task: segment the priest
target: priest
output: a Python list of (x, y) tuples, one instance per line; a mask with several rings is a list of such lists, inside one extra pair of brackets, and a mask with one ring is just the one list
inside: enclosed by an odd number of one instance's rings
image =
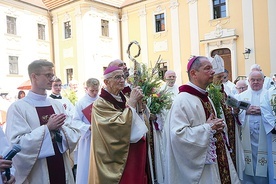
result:
[(77, 152), (77, 167), (76, 184), (87, 184), (88, 182), (89, 166), (90, 155), (91, 135), (91, 119), (92, 105), (94, 101), (98, 98), (98, 94), (100, 86), (100, 83), (98, 79), (94, 78), (90, 78), (86, 81), (85, 85), (85, 89), (86, 93), (76, 104), (76, 110), (73, 117), (73, 123), (76, 124), (80, 124), (79, 129), (80, 129), (82, 134), (78, 145)]
[(53, 183), (66, 184), (74, 184), (73, 174), (71, 168), (69, 154), (72, 153), (80, 137), (80, 133), (78, 129), (74, 128), (68, 119), (63, 105), (59, 102), (51, 98), (47, 98), (46, 90), (50, 90), (55, 76), (54, 77), (53, 63), (45, 60), (36, 60), (29, 64), (28, 71), (32, 86), (27, 96), (13, 103), (8, 110), (7, 115), (7, 126), (6, 133), (8, 138), (12, 144), (19, 144), (21, 147), (21, 151), (13, 158), (13, 163), (17, 172), (15, 174), (16, 182), (22, 184), (38, 184), (36, 183), (45, 184)]
[(147, 137), (148, 128), (143, 118), (142, 109), (136, 108), (138, 103), (143, 97), (142, 91), (140, 87), (136, 87), (132, 89), (128, 101), (121, 91), (124, 89), (125, 82), (123, 70), (116, 66), (109, 66), (104, 73), (104, 78), (105, 88), (102, 89), (98, 99), (93, 103), (92, 118), (92, 130), (90, 164), (89, 184), (107, 183), (111, 184), (114, 183), (127, 184), (131, 183), (142, 184), (152, 183), (151, 177), (150, 162), (147, 143)]
[(198, 56), (189, 60), (187, 67), (189, 82), (179, 88), (180, 94), (178, 94), (174, 100), (171, 110), (168, 116), (168, 120), (165, 126), (166, 140), (166, 153), (165, 184), (186, 183), (223, 184), (236, 183), (240, 183), (236, 172), (223, 138), (223, 132), (225, 125), (222, 119), (216, 117), (216, 112), (211, 101), (206, 92), (206, 87), (213, 81), (214, 71), (211, 63), (206, 57)]
[[(276, 163), (268, 158), (272, 158), (272, 150), (268, 153), (269, 147), (273, 146), (270, 134), (273, 127), (270, 125), (274, 125), (274, 121), (268, 123), (265, 116), (261, 114), (267, 111), (262, 112), (262, 111), (261, 104), (263, 97), (266, 96), (267, 91), (264, 87), (264, 74), (260, 71), (253, 71), (249, 73), (248, 84), (249, 82), (249, 89), (239, 94), (236, 98), (240, 101), (245, 101), (251, 104), (247, 110), (244, 110), (239, 113), (239, 120), (241, 123), (241, 138), (244, 151), (245, 164), (245, 168), (243, 174), (243, 183), (274, 183), (268, 179), (268, 173), (271, 174), (273, 173), (273, 165)], [(270, 144), (268, 148), (268, 145), (267, 138), (270, 138)], [(273, 178), (276, 176), (274, 174), (270, 176)], [(273, 152), (275, 154), (275, 148)], [(267, 100), (269, 98), (264, 98)], [(269, 101), (266, 102), (269, 103)]]

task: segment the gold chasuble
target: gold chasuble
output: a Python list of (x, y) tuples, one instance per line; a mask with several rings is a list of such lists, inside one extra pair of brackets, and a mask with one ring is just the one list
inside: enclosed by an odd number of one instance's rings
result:
[[(63, 157), (62, 153), (60, 152), (58, 148), (57, 141), (61, 141), (62, 138), (57, 136), (61, 136), (57, 131), (55, 135), (53, 138), (53, 145), (55, 153), (55, 155), (53, 156), (47, 157), (47, 163), (50, 181), (51, 184), (65, 184), (66, 182), (65, 172), (65, 168), (64, 164)], [(46, 106), (44, 107), (36, 107), (36, 110), (39, 117), (40, 123), (40, 125), (44, 125), (48, 122), (49, 118), (52, 114), (55, 114), (54, 110), (52, 106)]]
[(126, 106), (126, 97), (121, 92), (120, 94), (122, 102), (117, 101), (113, 96), (103, 89), (102, 88), (100, 96), (93, 104), (92, 119), (91, 127), (92, 129), (91, 149), (90, 158), (90, 164), (89, 183), (92, 184), (136, 184), (146, 184), (151, 182), (147, 171), (147, 145), (146, 140), (143, 136), (137, 143), (130, 143), (131, 130), (133, 114), (131, 109)]
[[(229, 167), (226, 150), (224, 141), (223, 134), (219, 132), (218, 132), (213, 136), (217, 139), (216, 144), (216, 146), (217, 162), (219, 170), (220, 178), (222, 184), (231, 184), (231, 181)], [(206, 116), (206, 120), (208, 119), (211, 113), (215, 114), (215, 110), (214, 110), (212, 105), (208, 97), (208, 93), (204, 94), (201, 93), (192, 87), (187, 85), (182, 85), (184, 86), (179, 87), (179, 91), (182, 92), (186, 92), (196, 96), (201, 100)]]

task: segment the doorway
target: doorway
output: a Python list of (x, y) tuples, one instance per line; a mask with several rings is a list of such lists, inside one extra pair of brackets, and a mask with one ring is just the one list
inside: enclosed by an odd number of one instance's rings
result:
[(226, 48), (220, 48), (222, 49), (217, 49), (212, 51), (211, 53), (211, 57), (214, 57), (217, 53), (217, 55), (221, 56), (224, 61), (224, 66), (227, 71), (228, 69), (229, 75), (229, 80), (233, 82), (232, 75), (232, 70), (231, 57), (231, 53), (230, 49)]

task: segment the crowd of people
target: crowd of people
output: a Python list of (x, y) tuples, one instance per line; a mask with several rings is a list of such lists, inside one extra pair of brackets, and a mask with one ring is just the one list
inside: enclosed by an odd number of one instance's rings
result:
[[(128, 82), (129, 72), (125, 62), (118, 59), (110, 62), (103, 74), (103, 86), (97, 78), (89, 78), (84, 84), (84, 93), (79, 89), (74, 79), (70, 84), (74, 98), (62, 94), (62, 81), (55, 75), (53, 63), (46, 60), (37, 60), (30, 63), (28, 67), (28, 73), (32, 84), (29, 92), (19, 91), (18, 100), (12, 103), (7, 111), (5, 133), (0, 127), (0, 184), (27, 183), (34, 184), (38, 183), (45, 184), (104, 184), (108, 183), (133, 184), (178, 184), (182, 183), (219, 184), (271, 184), (276, 183), (276, 133), (275, 124), (276, 102), (276, 88), (271, 78), (264, 76), (260, 66), (255, 64), (250, 68), (250, 72), (246, 80), (239, 80), (234, 84), (229, 79), (229, 73), (224, 67), (224, 60), (217, 54), (213, 59), (202, 56), (195, 56), (189, 59), (186, 69), (189, 81), (185, 84), (180, 86), (176, 85), (176, 73), (169, 69), (164, 76), (164, 83), (159, 90), (171, 93), (172, 106), (168, 109), (164, 109), (160, 114), (152, 114), (147, 106), (141, 86), (134, 86)], [(11, 149), (14, 153), (13, 145), (19, 145), (20, 149), (10, 158), (5, 157)], [(229, 97), (235, 99), (235, 104), (229, 102)], [(246, 103), (247, 107), (241, 107), (240, 103)]]

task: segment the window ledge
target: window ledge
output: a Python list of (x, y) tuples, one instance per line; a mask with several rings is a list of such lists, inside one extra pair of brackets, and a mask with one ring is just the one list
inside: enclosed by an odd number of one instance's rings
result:
[(23, 75), (17, 74), (7, 74), (6, 77), (23, 77)]
[(226, 16), (228, 17), (225, 17), (214, 19), (209, 20), (209, 23), (212, 24), (216, 22), (228, 22), (230, 20), (230, 16)]
[(111, 37), (103, 36), (98, 37), (103, 41), (112, 41), (112, 38)]
[(38, 42), (45, 43), (49, 43), (49, 41), (41, 39), (37, 39), (36, 41)]
[(8, 39), (14, 39), (18, 41), (21, 39), (21, 36), (16, 35), (7, 33), (5, 33), (5, 35), (7, 38)]

